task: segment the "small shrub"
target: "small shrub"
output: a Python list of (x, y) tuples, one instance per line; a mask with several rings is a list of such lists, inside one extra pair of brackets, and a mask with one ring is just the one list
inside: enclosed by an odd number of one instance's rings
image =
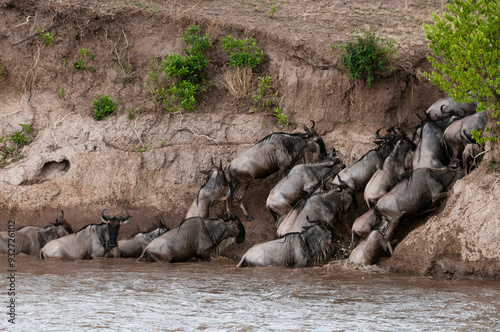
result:
[(42, 42), (46, 47), (50, 45), (53, 41), (53, 36), (51, 36), (49, 32), (45, 33), (44, 32), (46, 31), (42, 30), (41, 30), (39, 34), (42, 40)]
[[(278, 103), (278, 92), (272, 92), (272, 87), (273, 81), (270, 75), (266, 75), (258, 78), (258, 89), (257, 93), (252, 95), (256, 107), (265, 108), (269, 108), (272, 106), (273, 102), (272, 96), (274, 95), (274, 100)], [(253, 109), (256, 110), (256, 108)]]
[(21, 147), (29, 144), (31, 142), (27, 139), (26, 135), (31, 134), (33, 130), (32, 126), (31, 125), (23, 124), (19, 124), (22, 128), (22, 130), (18, 131), (16, 131), (8, 136), (8, 141), (15, 143), (17, 146)]
[(132, 110), (128, 110), (128, 118), (130, 119), (134, 119), (135, 115), (134, 117), (134, 112)]
[[(187, 111), (193, 110), (196, 102), (196, 95), (207, 90), (211, 85), (205, 81), (205, 76), (203, 72), (208, 65), (210, 61), (201, 53), (213, 47), (208, 34), (202, 36), (200, 27), (196, 25), (188, 27), (183, 38), (184, 42), (190, 48), (184, 48), (185, 57), (178, 54), (171, 53), (162, 61), (161, 66), (148, 73), (149, 89), (155, 94), (157, 101), (162, 102), (164, 107), (170, 112), (176, 111), (181, 107)], [(160, 71), (170, 84), (166, 84), (158, 75)]]
[(81, 70), (85, 70), (86, 68), (85, 62), (84, 59), (81, 59), (74, 62), (73, 67), (74, 71)]
[(80, 59), (75, 61), (73, 64), (73, 70), (75, 71), (89, 69), (89, 71), (94, 72), (95, 68), (92, 66), (87, 66), (86, 62), (85, 61), (88, 56), (89, 60), (94, 60), (96, 59), (96, 55), (92, 53), (90, 53), (87, 49), (83, 48), (78, 51), (80, 55)]
[(222, 45), (221, 47), (229, 57), (228, 65), (234, 67), (246, 67), (255, 68), (260, 62), (264, 54), (264, 53), (256, 44), (255, 39), (251, 38), (241, 39), (235, 39), (229, 35), (222, 39)]
[(58, 92), (58, 94), (59, 98), (64, 99), (65, 94), (65, 90), (62, 88), (60, 88)]
[[(350, 78), (357, 79), (362, 77), (366, 79), (367, 84), (370, 88), (374, 79), (374, 72), (377, 70), (383, 70), (388, 61), (388, 57), (395, 52), (394, 42), (392, 40), (388, 40), (378, 37), (373, 31), (367, 31), (360, 35), (356, 36), (356, 41), (345, 44), (341, 44), (340, 48), (343, 53), (341, 57), (342, 64), (348, 69)], [(331, 45), (331, 49), (336, 49), (336, 46)]]
[(94, 112), (93, 116), (95, 120), (99, 121), (103, 119), (114, 112), (116, 108), (116, 103), (108, 96), (110, 95), (103, 95), (98, 99), (94, 99), (93, 102), (94, 107), (93, 112)]
[(274, 16), (276, 12), (276, 7), (275, 5), (271, 5), (270, 8), (270, 9), (267, 13), (268, 17), (272, 18), (273, 20), (274, 18)]
[(287, 126), (289, 125), (289, 121), (288, 117), (284, 114), (283, 113), (281, 108), (280, 107), (276, 107), (273, 114), (277, 119), (279, 124), (283, 126)]

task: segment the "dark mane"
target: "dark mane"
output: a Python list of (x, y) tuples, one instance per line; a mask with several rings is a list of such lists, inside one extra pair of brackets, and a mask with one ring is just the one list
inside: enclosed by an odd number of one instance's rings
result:
[(76, 232), (74, 233), (78, 233), (82, 231), (88, 227), (95, 225), (95, 226), (99, 226), (105, 224), (104, 222), (100, 224), (88, 224), (84, 226), (79, 230)]
[(289, 133), (279, 132), (275, 132), (266, 136), (260, 140), (257, 144), (262, 145), (270, 142), (274, 140), (278, 137), (280, 137), (285, 140), (283, 143), (288, 142), (293, 142), (295, 138), (305, 139), (309, 137), (310, 137), (310, 135), (305, 133)]
[(143, 233), (143, 234), (145, 233), (149, 233), (159, 228), (159, 226), (157, 225), (155, 225), (151, 227), (146, 231), (139, 231), (131, 235), (128, 239), (132, 239), (133, 238), (137, 235)]

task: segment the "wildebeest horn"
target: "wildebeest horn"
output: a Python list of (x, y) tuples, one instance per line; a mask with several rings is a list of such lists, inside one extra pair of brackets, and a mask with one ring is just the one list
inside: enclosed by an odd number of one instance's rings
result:
[(104, 215), (104, 211), (108, 209), (106, 208), (102, 210), (101, 213), (101, 219), (102, 221), (107, 223), (108, 221), (109, 223), (109, 219), (113, 217), (111, 216), (112, 217)]
[(131, 216), (128, 211), (124, 208), (124, 209), (127, 214), (127, 216), (125, 217), (117, 217), (122, 221), (120, 222), (125, 223), (129, 221), (131, 217)]
[(216, 166), (214, 163), (213, 158), (212, 156), (211, 158), (211, 163), (213, 168), (217, 167)]
[(313, 120), (309, 120), (312, 122), (312, 127), (309, 129), (314, 130), (315, 126), (315, 122)]
[(160, 224), (161, 227), (166, 228), (166, 226), (164, 222), (164, 219), (160, 218), (159, 220)]
[(311, 136), (313, 135), (312, 133), (306, 125), (303, 126), (305, 132), (309, 135), (307, 136)]
[(332, 151), (332, 157), (333, 159), (336, 155), (336, 150), (333, 146)]
[(382, 128), (381, 128), (377, 130), (375, 134), (376, 138), (378, 139), (382, 139), (384, 138), (380, 136), (379, 133)]
[(219, 170), (222, 171), (223, 170), (222, 165), (222, 160), (220, 160)]

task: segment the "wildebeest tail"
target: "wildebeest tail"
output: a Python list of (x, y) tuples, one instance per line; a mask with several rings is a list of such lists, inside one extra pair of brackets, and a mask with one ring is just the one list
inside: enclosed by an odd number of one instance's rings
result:
[(43, 255), (43, 251), (40, 251), (40, 257), (43, 261), (45, 258)]
[(238, 263), (236, 267), (240, 268), (242, 267), (246, 267), (248, 266), (246, 260), (245, 256), (244, 258), (243, 256), (242, 258), (239, 263)]

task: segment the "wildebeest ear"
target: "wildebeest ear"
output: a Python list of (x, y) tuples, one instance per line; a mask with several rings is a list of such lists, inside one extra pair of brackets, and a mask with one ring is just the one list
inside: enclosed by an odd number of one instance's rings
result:
[(215, 168), (216, 166), (213, 160), (213, 157), (211, 157), (211, 162), (212, 168)]
[(201, 170), (200, 172), (205, 175), (210, 175), (211, 171), (209, 170)]
[(313, 227), (314, 226), (303, 226), (301, 227), (305, 230), (303, 231), (307, 231), (309, 229)]
[(154, 222), (152, 222), (153, 228), (155, 229), (159, 228), (159, 225)]

